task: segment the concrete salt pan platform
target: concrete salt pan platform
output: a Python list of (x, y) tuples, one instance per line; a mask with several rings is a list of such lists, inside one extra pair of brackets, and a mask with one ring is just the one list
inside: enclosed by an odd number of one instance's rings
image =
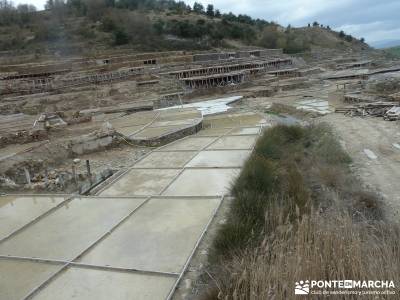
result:
[(214, 167), (212, 168), (219, 167), (230, 167), (237, 168), (241, 167), (249, 156), (251, 152), (250, 150), (222, 150), (218, 151), (203, 151), (196, 155), (186, 166), (189, 167)]
[(216, 169), (214, 168), (205, 169), (185, 169), (181, 175), (167, 188), (163, 195), (172, 196), (207, 196), (224, 195), (229, 194), (229, 190), (231, 185), (241, 170), (237, 168)]
[(68, 300), (72, 299), (93, 300), (125, 300), (132, 299), (149, 300), (164, 299), (165, 295), (168, 294), (176, 279), (171, 277), (156, 275), (121, 272), (111, 272), (107, 270), (74, 267), (70, 267), (44, 289), (40, 290), (38, 294), (33, 298), (36, 300)]
[(117, 199), (107, 198), (74, 198), (73, 200), (65, 204), (52, 213), (26, 228), (0, 244), (0, 255), (6, 255), (26, 257), (38, 257), (47, 259), (64, 260), (70, 260), (74, 258), (89, 246), (130, 211), (138, 207), (146, 198)]
[(243, 96), (233, 96), (231, 97), (221, 98), (176, 106), (151, 111), (141, 112), (118, 118), (109, 121), (112, 126), (121, 136), (135, 144), (147, 146), (160, 146), (189, 135), (196, 133), (202, 128), (203, 116), (225, 112), (229, 110), (229, 104), (241, 100)]
[(27, 196), (10, 195), (6, 196), (0, 196), (0, 203), (0, 241), (15, 231), (21, 228), (62, 203), (69, 197), (65, 196)]
[(201, 112), (194, 108), (174, 108), (176, 109), (158, 111), (144, 112), (140, 112), (109, 121), (112, 127), (124, 138), (137, 145), (150, 146), (160, 146), (168, 143), (185, 136), (193, 134), (201, 129), (203, 118)]
[(146, 195), (144, 196), (157, 195), (163, 191), (168, 185), (179, 173), (179, 169), (156, 169), (130, 169), (127, 173), (114, 183), (99, 194), (101, 196), (139, 196)]
[[(0, 299), (55, 299), (115, 299), (119, 300), (138, 299), (170, 299), (183, 275), (204, 234), (207, 230), (225, 195), (229, 194), (230, 186), (239, 173), (246, 158), (250, 153), (264, 123), (263, 118), (255, 114), (227, 114), (206, 116), (208, 128), (197, 135), (183, 138), (149, 153), (114, 180), (101, 186), (97, 197), (72, 197), (35, 210), (28, 195), (26, 201), (16, 201), (15, 215), (27, 216), (19, 223), (15, 223), (15, 218), (10, 221), (12, 233), (0, 244), (0, 269), (6, 272), (7, 278), (0, 276)], [(147, 115), (130, 123), (116, 119), (119, 127), (127, 129), (131, 126), (138, 126), (152, 115)], [(174, 118), (173, 114), (167, 114), (158, 120), (163, 127)], [(5, 200), (2, 209), (11, 209)], [(41, 203), (49, 200), (36, 200)], [(180, 120), (179, 126), (186, 121)]]
[(87, 264), (127, 268), (133, 268), (151, 271), (179, 273), (195, 245), (210, 217), (218, 206), (221, 198), (152, 198), (146, 203), (131, 217), (110, 235), (82, 257), (80, 261)]
[(49, 263), (42, 263), (30, 261), (16, 260), (0, 259), (0, 299), (11, 300), (18, 300), (23, 299), (35, 288), (41, 284), (55, 272), (61, 269), (62, 266)]

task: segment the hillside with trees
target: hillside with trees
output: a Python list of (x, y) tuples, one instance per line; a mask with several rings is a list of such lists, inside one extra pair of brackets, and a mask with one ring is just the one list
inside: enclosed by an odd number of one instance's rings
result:
[(359, 49), (369, 47), (364, 42), (342, 32), (335, 32), (328, 26), (320, 25), (317, 21), (303, 28), (283, 27), (275, 23), (260, 19), (255, 19), (245, 14), (222, 13), (211, 4), (206, 6), (197, 2), (191, 6), (182, 1), (166, 0), (48, 0), (45, 11), (37, 11), (33, 5), (21, 5), (15, 6), (7, 0), (0, 0), (0, 51), (14, 50), (41, 53), (56, 51), (69, 54), (84, 53), (90, 50), (125, 46), (146, 51), (183, 49), (192, 50), (202, 50), (216, 48), (255, 46), (270, 48), (283, 48), (286, 53), (292, 53), (308, 51), (314, 46), (333, 48), (352, 48)]
[(390, 57), (400, 59), (400, 46), (396, 46), (398, 47), (394, 47), (388, 48), (384, 50)]

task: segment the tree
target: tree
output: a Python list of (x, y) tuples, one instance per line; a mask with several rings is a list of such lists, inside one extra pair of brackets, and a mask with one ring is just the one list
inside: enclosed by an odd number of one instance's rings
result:
[(1, 0), (0, 3), (0, 25), (11, 25), (11, 24), (16, 22), (17, 20), (17, 15), (16, 10), (12, 2), (10, 1), (5, 0)]
[(67, 0), (67, 6), (68, 6), (71, 13), (76, 16), (85, 16), (87, 12), (87, 8), (86, 3), (84, 0)]
[(113, 15), (107, 15), (103, 17), (101, 21), (102, 25), (101, 27), (103, 31), (108, 32), (112, 32), (116, 30), (118, 26), (117, 27), (117, 23), (115, 20), (112, 16)]
[(7, 0), (1, 0), (0, 3), (0, 9), (1, 11), (10, 10), (14, 9), (14, 6), (12, 2)]
[[(187, 12), (188, 10), (187, 6), (186, 6), (185, 2), (181, 1), (180, 1), (176, 3), (174, 9), (175, 10), (177, 14), (181, 15)], [(189, 7), (190, 9), (190, 6)]]
[(129, 38), (127, 34), (124, 30), (119, 28), (114, 33), (114, 41), (115, 45), (120, 45), (127, 44), (129, 42)]
[(346, 35), (342, 29), (339, 33), (339, 37), (342, 38), (344, 38)]
[(195, 2), (193, 5), (193, 10), (195, 13), (202, 14), (204, 13), (204, 7), (201, 3)]
[(45, 22), (44, 20), (39, 19), (37, 23), (35, 26), (34, 32), (35, 36), (35, 40), (48, 42), (49, 41), (55, 41), (59, 39), (61, 37), (62, 33), (59, 29), (59, 23), (58, 25), (59, 20), (55, 18), (52, 18), (49, 22)]
[(299, 36), (293, 33), (286, 35), (286, 44), (283, 48), (285, 53), (290, 53), (288, 54), (295, 53), (300, 53), (306, 51), (304, 50), (309, 50), (309, 45), (307, 41), (301, 36)]
[(215, 13), (214, 12), (214, 6), (212, 4), (208, 4), (206, 12), (206, 16), (207, 15), (210, 17), (214, 17)]
[(17, 11), (20, 13), (29, 13), (34, 12), (36, 11), (36, 7), (33, 5), (23, 4), (19, 4), (17, 7)]
[(215, 12), (215, 17), (217, 18), (221, 18), (221, 12), (217, 9)]
[(52, 0), (47, 0), (45, 6), (44, 6), (46, 10), (50, 10), (52, 9), (54, 5), (54, 1)]
[(254, 22), (252, 18), (250, 16), (246, 15), (239, 14), (237, 18), (237, 21), (241, 23), (244, 23), (252, 25), (254, 24)]
[(107, 7), (115, 7), (115, 0), (105, 0), (105, 3)]
[(154, 42), (155, 36), (155, 31), (152, 25), (153, 25), (152, 21), (146, 16), (140, 13), (136, 12), (129, 12), (124, 15), (123, 13), (119, 18), (119, 26), (121, 26), (127, 34), (130, 42), (131, 42), (143, 45), (150, 45)]
[(104, 15), (107, 8), (106, 1), (102, 0), (88, 0), (86, 1), (87, 11), (87, 16), (93, 21), (99, 21), (103, 16)]
[(280, 37), (280, 34), (275, 26), (269, 26), (265, 28), (260, 39), (260, 46), (267, 48), (273, 49), (278, 47), (278, 41)]
[(50, 10), (51, 10), (53, 16), (54, 16), (59, 20), (64, 18), (67, 14), (68, 7), (64, 1), (65, 0), (47, 0), (46, 4), (45, 5), (45, 9)]
[(27, 24), (31, 22), (32, 18), (32, 12), (34, 12), (36, 11), (36, 7), (32, 5), (24, 4), (19, 4), (17, 7), (17, 11), (20, 17), (20, 20), (22, 24)]
[(346, 35), (345, 38), (346, 41), (351, 42), (353, 41), (353, 37), (350, 35)]
[(227, 13), (229, 14), (223, 14), (222, 18), (227, 22), (236, 22), (237, 20), (237, 19), (236, 15), (231, 12)]
[(361, 37), (363, 38), (360, 39), (361, 43), (365, 43), (365, 38)]
[(159, 35), (163, 33), (165, 25), (165, 23), (162, 19), (158, 19), (154, 24), (153, 26), (157, 34), (159, 34)]
[(319, 26), (319, 24), (316, 20), (315, 22), (314, 20), (313, 25), (315, 27)]

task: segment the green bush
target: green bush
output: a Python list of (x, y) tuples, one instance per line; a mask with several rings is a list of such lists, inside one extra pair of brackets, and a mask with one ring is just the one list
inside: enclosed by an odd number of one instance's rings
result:
[(256, 145), (255, 150), (258, 155), (262, 155), (267, 158), (277, 160), (281, 159), (282, 157), (290, 152), (294, 152), (294, 150), (289, 151), (288, 147), (292, 148), (298, 146), (296, 142), (302, 139), (305, 135), (304, 129), (298, 126), (292, 126), (278, 125), (266, 131), (263, 135), (258, 141)]
[(117, 23), (113, 17), (107, 16), (103, 18), (102, 21), (101, 29), (106, 32), (111, 32), (117, 29)]
[(114, 33), (114, 41), (115, 45), (123, 45), (129, 43), (129, 37), (126, 32), (122, 29), (117, 29)]
[(41, 41), (54, 41), (58, 40), (61, 36), (61, 32), (57, 24), (53, 23), (40, 23), (34, 28), (35, 38), (36, 40)]
[(259, 155), (257, 150), (246, 163), (243, 168), (242, 172), (236, 180), (233, 186), (232, 191), (234, 196), (240, 196), (244, 193), (249, 194), (247, 193), (258, 195), (267, 195), (272, 192), (272, 188), (276, 185), (276, 166), (271, 160), (264, 157), (264, 155)]
[(229, 222), (221, 226), (217, 237), (214, 241), (213, 246), (211, 250), (210, 261), (217, 261), (221, 258), (227, 258), (232, 255), (236, 252), (250, 246), (249, 243), (253, 242), (255, 243), (258, 241), (257, 236), (254, 230), (254, 224), (250, 218), (241, 220), (240, 222)]
[[(349, 156), (345, 153), (329, 127), (322, 124), (304, 127), (296, 126), (278, 125), (266, 130), (258, 140), (252, 154), (246, 162), (232, 186), (231, 191), (233, 197), (226, 223), (221, 228), (214, 241), (214, 245), (210, 260), (221, 258), (225, 259), (255, 243), (259, 243), (263, 232), (267, 230), (273, 233), (277, 224), (266, 221), (266, 214), (278, 206), (283, 218), (293, 224), (304, 215), (310, 214), (313, 200), (310, 188), (310, 177), (312, 168), (322, 169), (324, 168), (345, 170), (350, 160)], [(328, 177), (327, 181), (331, 181)]]

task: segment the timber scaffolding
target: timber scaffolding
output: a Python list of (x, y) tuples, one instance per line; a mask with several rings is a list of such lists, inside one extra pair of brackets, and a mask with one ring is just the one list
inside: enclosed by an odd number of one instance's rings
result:
[(131, 76), (142, 75), (144, 74), (144, 68), (140, 67), (130, 68), (126, 70), (122, 70), (118, 71), (104, 73), (88, 75), (86, 76), (78, 77), (67, 79), (62, 80), (61, 83), (62, 87), (66, 87), (73, 86), (89, 84), (97, 84), (106, 82), (110, 82), (126, 78)]
[(373, 95), (366, 95), (359, 93), (348, 93), (344, 95), (344, 99), (343, 102), (348, 103), (359, 103), (363, 102), (367, 103), (370, 102), (370, 103), (382, 101), (387, 101), (386, 97), (381, 97)]
[(296, 68), (286, 68), (288, 69), (283, 69), (275, 70), (267, 72), (267, 74), (272, 75), (279, 77), (298, 77), (299, 75), (299, 70)]
[(197, 89), (206, 88), (204, 89), (215, 87), (221, 87), (229, 85), (235, 85), (243, 83), (246, 79), (248, 74), (246, 71), (235, 72), (220, 74), (215, 74), (203, 76), (199, 76), (179, 79), (184, 83), (185, 87), (191, 89)]
[(189, 63), (219, 63), (228, 62), (234, 60), (241, 60), (253, 58), (257, 58), (264, 59), (268, 57), (279, 57), (283, 54), (281, 49), (260, 49), (256, 50), (248, 50), (235, 52), (201, 53), (195, 53), (184, 51), (156, 52), (152, 53), (139, 53), (114, 56), (106, 55), (89, 58), (81, 58), (67, 59), (63, 61), (27, 64), (7, 65), (0, 65), (0, 72), (9, 72), (30, 73), (39, 72), (43, 73), (50, 72), (56, 72), (59, 70), (69, 69), (73, 71), (85, 70), (94, 72), (99, 71), (109, 71), (125, 67), (139, 67), (151, 65), (160, 65), (182, 63), (188, 64)]
[(0, 65), (0, 72), (16, 72), (25, 74), (34, 73), (41, 73), (58, 72), (58, 70), (64, 70), (77, 71), (84, 70), (93, 72), (102, 71), (112, 71), (120, 68), (141, 67), (151, 65), (155, 65), (171, 63), (193, 63), (193, 55), (183, 54), (179, 53), (179, 55), (167, 56), (164, 52), (162, 56), (157, 56), (158, 52), (153, 55), (148, 54), (144, 55), (131, 55), (123, 57), (113, 58), (114, 57), (101, 59), (96, 58), (73, 60), (41, 64), (30, 64), (8, 65)]
[(337, 65), (337, 69), (345, 69), (360, 68), (365, 67), (363, 68), (370, 67), (372, 64), (372, 60), (366, 60), (364, 61), (359, 61), (347, 63), (339, 64)]
[(128, 78), (130, 77), (144, 74), (144, 68), (132, 68), (125, 70), (89, 75), (78, 77), (64, 79), (57, 81), (47, 78), (41, 78), (30, 81), (19, 81), (15, 80), (6, 82), (5, 86), (0, 87), (0, 94), (20, 93), (23, 94), (32, 94), (39, 93), (84, 85), (106, 83)]
[(71, 69), (63, 69), (63, 70), (44, 72), (34, 73), (20, 74), (16, 74), (8, 75), (0, 77), (0, 80), (14, 80), (21, 79), (38, 78), (49, 77), (54, 75), (58, 75), (65, 74), (71, 71)]
[(392, 73), (400, 72), (400, 65), (395, 65), (397, 66), (392, 66), (387, 68), (371, 69), (365, 69), (349, 70), (337, 71), (327, 75), (328, 76), (323, 76), (323, 79), (333, 80), (354, 79), (359, 79), (366, 80), (371, 76), (379, 74)]
[(254, 49), (252, 50), (245, 50), (234, 52), (215, 52), (197, 53), (193, 54), (193, 62), (202, 62), (216, 61), (243, 58), (260, 57), (260, 58), (264, 57), (279, 56), (283, 54), (283, 49)]
[(112, 63), (111, 64), (124, 62), (129, 61), (143, 61), (143, 63), (148, 64), (149, 61), (154, 61), (171, 58), (172, 57), (177, 57), (191, 55), (191, 52), (181, 51), (166, 51), (168, 52), (141, 53), (133, 54), (129, 54), (114, 56), (96, 56), (96, 63), (108, 64)]
[(293, 65), (293, 60), (289, 58), (287, 59), (281, 59), (266, 61), (252, 62), (237, 64), (225, 65), (221, 65), (209, 67), (190, 69), (174, 71), (169, 72), (165, 73), (161, 73), (160, 75), (173, 75), (178, 79), (182, 79), (194, 77), (199, 76), (204, 76), (216, 74), (222, 74), (246, 70), (250, 71), (252, 73), (257, 73), (263, 70), (275, 70), (284, 67)]

